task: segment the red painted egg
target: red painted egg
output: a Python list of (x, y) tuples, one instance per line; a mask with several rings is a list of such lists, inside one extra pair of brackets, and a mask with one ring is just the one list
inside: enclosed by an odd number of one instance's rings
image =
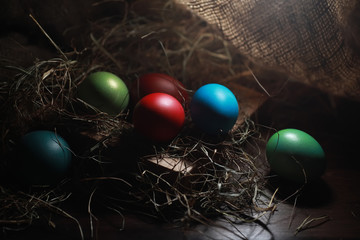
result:
[(142, 98), (147, 95), (153, 93), (165, 93), (170, 95), (174, 97), (185, 107), (189, 97), (187, 92), (184, 86), (181, 82), (170, 76), (165, 74), (159, 73), (148, 73), (141, 76), (136, 80), (132, 84), (131, 90), (131, 94), (132, 100), (134, 105)]
[(134, 109), (133, 116), (133, 122), (135, 130), (142, 135), (147, 138), (153, 141), (158, 142), (164, 142), (169, 141), (176, 137), (182, 128), (185, 120), (185, 114), (184, 109), (178, 100), (172, 96), (168, 94), (162, 93), (152, 93), (142, 98), (136, 105)]

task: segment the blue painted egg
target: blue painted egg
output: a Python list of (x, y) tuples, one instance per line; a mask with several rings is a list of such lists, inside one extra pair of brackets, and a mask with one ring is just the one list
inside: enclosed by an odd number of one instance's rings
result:
[(54, 184), (65, 176), (71, 164), (71, 152), (68, 144), (62, 137), (51, 131), (40, 130), (42, 131), (34, 131), (25, 135), (21, 138), (19, 146), (21, 166), (21, 172), (20, 170), (21, 178), (27, 183), (37, 185), (43, 185)]
[(239, 108), (237, 100), (234, 94), (226, 87), (222, 85), (214, 83), (210, 83), (212, 84), (207, 84), (201, 87), (197, 90), (192, 98), (190, 105), (190, 112), (192, 120), (197, 126), (205, 132), (213, 135), (227, 133), (233, 127), (236, 122), (239, 112)]
[(320, 177), (325, 172), (326, 163), (325, 154), (321, 146), (312, 136), (301, 130), (288, 128), (281, 130), (272, 135), (269, 139), (266, 146), (266, 153), (269, 164), (273, 172), (284, 179), (298, 183), (302, 183), (310, 182)]

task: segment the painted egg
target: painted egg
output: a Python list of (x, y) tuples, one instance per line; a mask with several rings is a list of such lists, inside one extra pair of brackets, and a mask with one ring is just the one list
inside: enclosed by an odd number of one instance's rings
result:
[(325, 154), (320, 144), (310, 135), (300, 130), (294, 129), (283, 129), (272, 135), (269, 139), (266, 146), (266, 154), (270, 167), (274, 173), (285, 179), (298, 183), (303, 183), (310, 182), (320, 177), (325, 172), (326, 163)]
[(234, 94), (228, 88), (224, 86), (219, 84), (211, 83), (212, 84), (207, 84), (199, 88), (195, 93), (191, 101), (190, 106), (190, 112), (192, 120), (197, 126), (205, 132), (211, 134), (220, 134), (227, 133), (233, 127), (236, 122), (239, 112), (239, 108), (237, 100)]
[(129, 92), (127, 87), (125, 83), (117, 76), (109, 72), (100, 71), (90, 74), (78, 87), (78, 97), (82, 100), (101, 111), (107, 113), (111, 115), (116, 115), (120, 113), (128, 106), (129, 100)]
[(21, 171), (22, 177), (27, 183), (34, 184), (54, 184), (66, 175), (71, 163), (71, 152), (68, 143), (60, 136), (55, 133), (56, 132), (41, 130), (43, 131), (34, 131), (27, 134), (22, 137), (19, 144), (21, 157), (20, 161), (22, 166)]
[(185, 107), (189, 97), (187, 92), (184, 86), (181, 82), (170, 76), (165, 74), (159, 73), (148, 73), (141, 76), (136, 80), (132, 83), (131, 92), (132, 101), (136, 104), (140, 99), (149, 94), (154, 93), (165, 93), (170, 95), (174, 97)]
[(145, 137), (153, 141), (160, 142), (164, 142), (169, 141), (176, 137), (181, 130), (185, 120), (185, 113), (183, 108), (179, 101), (175, 98), (168, 94), (162, 93), (152, 93), (142, 98), (136, 105), (134, 109), (133, 116), (133, 122), (135, 130)]

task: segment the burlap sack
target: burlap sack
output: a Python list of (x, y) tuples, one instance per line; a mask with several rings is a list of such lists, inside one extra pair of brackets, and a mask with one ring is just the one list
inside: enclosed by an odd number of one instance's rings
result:
[(269, 66), (280, 67), (290, 73), (297, 79), (322, 89), (330, 93), (360, 100), (360, 81), (359, 48), (360, 30), (360, 3), (356, 0), (177, 0), (180, 4), (185, 4), (188, 8), (211, 24), (216, 25), (223, 33), (242, 53), (256, 61), (261, 62)]

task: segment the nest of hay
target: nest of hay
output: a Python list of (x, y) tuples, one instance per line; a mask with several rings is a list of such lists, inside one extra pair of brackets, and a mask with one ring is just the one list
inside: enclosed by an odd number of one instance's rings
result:
[[(272, 209), (264, 206), (259, 196), (264, 185), (264, 168), (260, 158), (261, 150), (254, 141), (260, 137), (255, 123), (247, 117), (227, 135), (222, 137), (211, 137), (199, 132), (188, 119), (181, 133), (169, 144), (154, 144), (135, 135), (131, 121), (131, 109), (116, 116), (111, 116), (96, 110), (76, 97), (76, 88), (90, 72), (101, 70), (118, 74), (128, 85), (140, 75), (149, 72), (162, 72), (173, 76), (183, 83), (191, 95), (194, 90), (207, 82), (218, 82), (225, 85), (236, 79), (249, 75), (247, 60), (236, 52), (226, 40), (206, 23), (170, 1), (164, 4), (157, 1), (136, 1), (131, 4), (124, 3), (124, 16), (108, 18), (91, 24), (91, 30), (89, 34), (90, 44), (80, 52), (59, 52), (59, 58), (36, 62), (30, 68), (22, 69), (13, 66), (9, 67), (18, 72), (16, 78), (1, 83), (1, 139), (2, 143), (1, 180), (0, 214), (1, 224), (9, 225), (28, 224), (41, 217), (45, 210), (72, 218), (71, 212), (67, 212), (59, 207), (72, 194), (77, 191), (88, 197), (89, 213), (92, 217), (92, 204), (98, 203), (122, 216), (123, 212), (134, 211), (181, 224), (192, 222), (206, 223), (213, 216), (221, 216), (227, 219), (248, 221), (253, 211), (267, 211)], [(8, 173), (17, 139), (27, 132), (36, 129), (47, 129), (55, 131), (69, 141), (74, 158), (72, 171), (67, 178), (56, 186), (36, 188), (23, 188), (12, 182)], [(171, 161), (173, 168), (165, 167), (161, 162)], [(142, 9), (147, 9), (146, 15)]]

